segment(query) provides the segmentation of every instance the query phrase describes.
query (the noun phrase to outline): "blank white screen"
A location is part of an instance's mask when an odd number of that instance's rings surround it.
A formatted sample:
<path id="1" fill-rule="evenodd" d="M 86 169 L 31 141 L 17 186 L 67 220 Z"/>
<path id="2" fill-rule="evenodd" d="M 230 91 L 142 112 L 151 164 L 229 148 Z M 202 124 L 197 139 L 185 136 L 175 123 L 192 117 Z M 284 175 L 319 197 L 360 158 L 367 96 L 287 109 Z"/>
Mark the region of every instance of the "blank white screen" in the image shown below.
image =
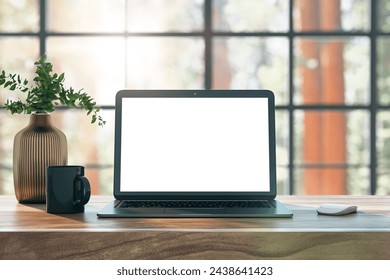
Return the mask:
<path id="1" fill-rule="evenodd" d="M 121 174 L 121 191 L 130 192 L 174 191 L 185 192 L 210 192 L 214 191 L 237 192 L 270 191 L 269 168 L 268 109 L 267 98 L 123 98 L 122 103 Z"/>

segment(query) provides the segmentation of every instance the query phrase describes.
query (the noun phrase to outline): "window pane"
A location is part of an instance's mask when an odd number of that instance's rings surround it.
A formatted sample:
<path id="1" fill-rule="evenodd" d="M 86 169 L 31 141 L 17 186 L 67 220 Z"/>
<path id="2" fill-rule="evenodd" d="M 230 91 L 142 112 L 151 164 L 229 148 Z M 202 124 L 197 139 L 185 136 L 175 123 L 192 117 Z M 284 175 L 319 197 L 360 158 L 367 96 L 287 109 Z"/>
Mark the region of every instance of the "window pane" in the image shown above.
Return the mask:
<path id="1" fill-rule="evenodd" d="M 288 195 L 290 194 L 289 185 L 289 173 L 288 168 L 277 166 L 277 172 L 276 170 L 277 178 L 277 194 L 280 195 Z"/>
<path id="2" fill-rule="evenodd" d="M 48 10 L 48 18 L 47 16 L 48 27 L 49 31 L 64 32 L 119 32 L 124 31 L 125 27 L 125 0 L 117 0 L 113 1 L 101 0 L 79 0 L 75 1 L 63 0 L 52 0 L 47 2 Z"/>
<path id="3" fill-rule="evenodd" d="M 295 165 L 304 167 L 296 169 L 296 191 L 308 194 L 345 194 L 368 193 L 369 187 L 368 179 L 369 151 L 369 114 L 365 111 L 300 111 L 295 114 Z"/>
<path id="4" fill-rule="evenodd" d="M 203 63 L 204 43 L 202 39 L 182 38 L 129 38 L 127 42 L 127 88 L 132 89 L 199 89 L 204 87 L 204 67 Z"/>
<path id="5" fill-rule="evenodd" d="M 276 110 L 275 116 L 276 122 L 276 159 L 277 165 L 286 167 L 288 165 L 289 161 L 289 137 L 288 116 L 288 112 L 285 110 Z"/>
<path id="6" fill-rule="evenodd" d="M 35 71 L 34 65 L 34 61 L 38 58 L 39 50 L 39 43 L 36 38 L 22 37 L 0 37 L 0 70 L 4 70 L 8 73 L 17 73 L 26 78 L 31 82 Z M 20 96 L 18 91 L 12 92 L 2 88 L 0 88 L 0 105 L 8 98 L 16 98 L 16 99 Z"/>
<path id="7" fill-rule="evenodd" d="M 390 169 L 389 167 L 379 166 L 377 169 L 377 188 L 376 195 L 390 195 Z"/>
<path id="8" fill-rule="evenodd" d="M 218 89 L 271 89 L 275 94 L 276 100 L 276 104 L 286 104 L 288 100 L 288 41 L 283 38 L 258 38 L 240 37 L 238 38 L 219 38 L 214 40 L 213 59 L 213 88 Z"/>
<path id="9" fill-rule="evenodd" d="M 101 110 L 99 113 L 107 123 L 104 127 L 100 127 L 96 124 L 90 124 L 90 116 L 87 116 L 85 112 L 77 110 L 67 110 L 63 111 L 57 111 L 53 114 L 53 120 L 58 128 L 64 132 L 67 138 L 68 146 L 68 165 L 82 165 L 86 166 L 86 176 L 90 182 L 93 193 L 102 194 L 112 194 L 113 184 L 113 165 L 114 161 L 113 157 L 114 145 L 114 128 L 115 124 L 114 117 L 114 110 Z"/>
<path id="10" fill-rule="evenodd" d="M 378 113 L 377 122 L 377 149 L 378 165 L 383 166 L 390 168 L 390 112 L 385 111 L 381 111 L 383 112 Z"/>
<path id="11" fill-rule="evenodd" d="M 203 16 L 203 0 L 127 0 L 127 31 L 132 32 L 156 32 L 179 31 L 181 32 L 196 31 L 202 30 L 204 25 Z"/>
<path id="12" fill-rule="evenodd" d="M 369 42 L 367 38 L 358 37 L 354 38 L 336 39 L 318 38 L 298 39 L 295 43 L 295 66 L 296 70 L 294 79 L 296 89 L 295 102 L 299 104 L 365 104 L 369 103 L 370 89 L 369 83 L 370 79 Z"/>
<path id="13" fill-rule="evenodd" d="M 21 0 L 17 1 L 13 0 L 0 0 L 0 32 L 37 32 L 39 28 L 39 0 Z"/>
<path id="14" fill-rule="evenodd" d="M 369 165 L 369 112 L 361 110 L 355 110 L 353 111 L 298 111 L 295 116 L 295 161 L 296 164 L 337 164 Z"/>
<path id="15" fill-rule="evenodd" d="M 213 29 L 217 31 L 247 32 L 254 31 L 288 31 L 288 21 L 289 1 L 281 0 L 264 0 L 260 1 L 256 0 L 215 0 L 213 3 Z"/>
<path id="16" fill-rule="evenodd" d="M 47 47 L 49 59 L 54 65 L 54 71 L 60 73 L 65 72 L 65 82 L 68 87 L 70 86 L 76 90 L 83 89 L 95 99 L 98 104 L 113 105 L 115 102 L 115 94 L 120 90 L 125 88 L 125 39 L 121 38 L 103 37 L 96 38 L 92 37 L 52 37 L 48 39 Z"/>
<path id="17" fill-rule="evenodd" d="M 377 141 L 376 145 L 377 149 L 378 167 L 377 172 L 378 179 L 378 183 L 377 194 L 382 195 L 390 195 L 390 112 L 386 111 L 383 111 L 378 114 L 377 121 Z"/>
<path id="18" fill-rule="evenodd" d="M 304 195 L 346 195 L 344 194 L 353 195 L 368 195 L 370 190 L 369 173 L 369 168 L 364 168 L 353 167 L 349 168 L 296 168 L 294 173 L 295 179 L 295 194 Z M 340 186 L 340 188 L 335 188 L 335 186 Z"/>
<path id="19" fill-rule="evenodd" d="M 378 0 L 377 3 L 378 22 L 378 26 L 377 26 L 379 30 L 387 32 L 390 31 L 390 1 L 386 0 Z"/>
<path id="20" fill-rule="evenodd" d="M 296 31 L 341 31 L 370 30 L 370 0 L 296 0 L 294 8 L 294 26 Z"/>
<path id="21" fill-rule="evenodd" d="M 276 118 L 276 152 L 277 174 L 277 194 L 289 194 L 289 174 L 288 170 L 289 156 L 289 141 L 288 118 L 288 112 L 285 110 L 277 110 L 275 118 Z"/>
<path id="22" fill-rule="evenodd" d="M 386 105 L 390 104 L 390 37 L 382 37 L 377 40 L 378 44 L 378 60 L 377 64 L 378 82 L 379 102 Z"/>

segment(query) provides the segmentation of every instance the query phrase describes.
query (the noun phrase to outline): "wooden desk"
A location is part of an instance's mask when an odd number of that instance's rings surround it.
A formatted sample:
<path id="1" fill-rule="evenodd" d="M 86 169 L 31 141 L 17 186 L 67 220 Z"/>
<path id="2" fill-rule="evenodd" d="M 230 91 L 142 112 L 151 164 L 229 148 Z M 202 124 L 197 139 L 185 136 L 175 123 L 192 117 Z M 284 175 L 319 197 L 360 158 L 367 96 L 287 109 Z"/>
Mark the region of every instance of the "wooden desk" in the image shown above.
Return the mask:
<path id="1" fill-rule="evenodd" d="M 44 205 L 19 205 L 13 196 L 0 196 L 0 259 L 390 259 L 390 197 L 368 196 L 279 196 L 278 200 L 284 202 L 294 213 L 294 218 L 262 219 L 222 219 L 218 218 L 196 219 L 107 219 L 97 218 L 96 212 L 112 199 L 111 197 L 92 197 L 84 213 L 68 215 L 46 214 Z M 358 213 L 340 217 L 318 216 L 315 210 L 318 205 L 323 203 L 343 203 L 358 205 Z"/>

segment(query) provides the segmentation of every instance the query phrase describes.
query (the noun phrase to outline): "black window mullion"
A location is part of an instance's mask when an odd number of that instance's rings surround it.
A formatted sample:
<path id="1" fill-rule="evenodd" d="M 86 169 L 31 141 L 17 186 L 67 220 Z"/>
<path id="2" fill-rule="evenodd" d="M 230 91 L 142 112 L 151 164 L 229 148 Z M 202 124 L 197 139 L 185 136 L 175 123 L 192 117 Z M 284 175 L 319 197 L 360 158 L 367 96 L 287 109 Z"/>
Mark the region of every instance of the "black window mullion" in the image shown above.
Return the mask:
<path id="1" fill-rule="evenodd" d="M 205 0 L 204 6 L 205 18 L 204 34 L 205 46 L 205 59 L 204 57 L 205 65 L 205 85 L 204 83 L 205 89 L 211 89 L 212 87 L 212 37 L 213 39 L 212 30 L 212 0 Z"/>
<path id="2" fill-rule="evenodd" d="M 129 20 L 128 15 L 129 5 L 128 0 L 125 0 L 125 12 L 124 10 L 125 16 L 124 28 L 125 34 L 123 37 L 124 37 L 124 57 L 125 61 L 124 66 L 124 80 L 125 88 L 128 88 L 128 84 L 127 80 L 129 68 L 128 70 L 128 44 L 129 46 L 128 40 L 129 42 L 128 37 L 129 39 L 127 25 Z"/>
<path id="3" fill-rule="evenodd" d="M 377 11 L 378 7 L 377 5 L 377 1 L 373 0 L 371 2 L 371 21 L 370 44 L 370 97 L 370 161 L 370 194 L 374 195 L 376 193 L 377 185 L 377 157 L 376 138 L 377 134 L 376 127 L 377 115 L 378 107 L 378 103 L 377 82 L 376 84 L 377 76 L 376 68 L 377 62 L 377 42 L 376 44 L 377 36 Z"/>
<path id="4" fill-rule="evenodd" d="M 289 169 L 288 174 L 289 172 L 289 194 L 294 194 L 295 189 L 294 184 L 294 112 L 293 108 L 294 98 L 294 85 L 293 81 L 294 73 L 294 31 L 293 18 L 294 0 L 290 0 L 289 13 L 289 34 L 288 36 L 289 44 L 289 101 L 288 111 L 289 117 L 288 127 L 289 135 L 289 164 L 288 162 Z"/>
<path id="5" fill-rule="evenodd" d="M 46 21 L 47 15 L 46 17 L 47 9 L 47 1 L 45 0 L 40 0 L 39 5 L 40 20 L 39 25 L 39 34 L 40 48 L 39 53 L 40 51 L 40 56 L 42 56 L 46 54 L 46 39 L 47 35 L 46 30 Z"/>

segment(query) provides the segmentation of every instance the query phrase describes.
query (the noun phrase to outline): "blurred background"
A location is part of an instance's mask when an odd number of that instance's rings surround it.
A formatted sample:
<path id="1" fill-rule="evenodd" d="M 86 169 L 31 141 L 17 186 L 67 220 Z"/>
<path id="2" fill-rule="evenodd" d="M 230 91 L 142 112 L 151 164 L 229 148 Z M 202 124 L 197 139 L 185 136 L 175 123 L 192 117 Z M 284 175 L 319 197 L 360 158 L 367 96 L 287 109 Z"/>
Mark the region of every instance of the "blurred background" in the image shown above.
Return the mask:
<path id="1" fill-rule="evenodd" d="M 95 98 L 107 123 L 104 128 L 89 124 L 90 118 L 78 110 L 62 109 L 52 113 L 54 124 L 66 134 L 68 140 L 69 164 L 85 164 L 94 194 L 111 194 L 113 181 L 114 103 L 116 91 L 124 89 L 271 89 L 276 97 L 278 194 L 340 194 L 363 195 L 367 194 L 390 195 L 390 0 L 113 0 L 0 0 L 0 69 L 20 73 L 30 79 L 34 76 L 34 61 L 45 53 L 57 72 L 65 72 L 66 84 L 76 89 L 83 89 Z M 13 194 L 12 161 L 13 136 L 29 122 L 29 115 L 13 115 L 0 108 L 0 194 Z M 15 97 L 5 90 L 0 90 L 0 102 Z"/>

